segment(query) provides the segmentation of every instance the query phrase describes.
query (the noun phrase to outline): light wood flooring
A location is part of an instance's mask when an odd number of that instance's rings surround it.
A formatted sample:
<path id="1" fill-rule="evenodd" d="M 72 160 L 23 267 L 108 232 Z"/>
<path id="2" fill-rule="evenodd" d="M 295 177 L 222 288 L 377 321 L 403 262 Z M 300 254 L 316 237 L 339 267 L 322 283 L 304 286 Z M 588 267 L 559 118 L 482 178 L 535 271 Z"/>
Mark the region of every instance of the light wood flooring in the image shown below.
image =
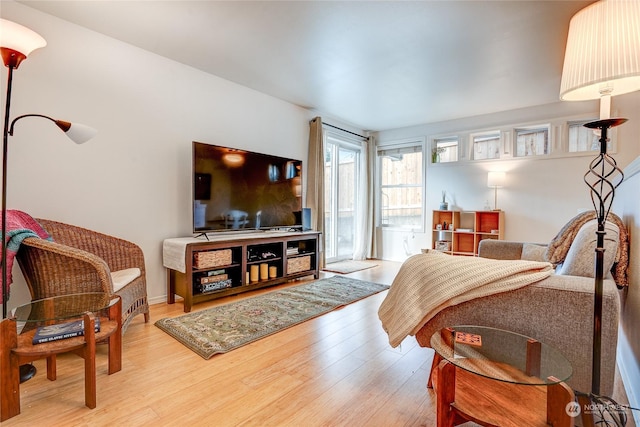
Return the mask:
<path id="1" fill-rule="evenodd" d="M 123 339 L 123 369 L 116 374 L 107 375 L 106 347 L 99 346 L 97 364 L 97 407 L 92 410 L 84 406 L 83 360 L 72 354 L 58 357 L 58 378 L 54 383 L 46 380 L 44 360 L 35 362 L 38 372 L 35 378 L 21 385 L 21 414 L 2 423 L 2 427 L 25 426 L 382 426 L 435 426 L 435 399 L 433 391 L 425 388 L 433 355 L 432 350 L 419 347 L 413 338 L 407 338 L 399 348 L 391 348 L 377 318 L 377 309 L 385 296 L 383 292 L 227 353 L 205 360 L 153 325 L 154 321 L 183 314 L 183 307 L 180 301 L 173 305 L 158 304 L 151 306 L 151 322 L 145 325 L 141 315 L 130 325 Z M 359 279 L 390 284 L 399 267 L 399 263 L 377 261 L 379 266 L 347 275 Z M 274 290 L 274 288 L 196 305 L 194 311 Z M 301 284 L 299 280 L 279 287 Z M 333 274 L 322 273 L 323 278 Z"/>

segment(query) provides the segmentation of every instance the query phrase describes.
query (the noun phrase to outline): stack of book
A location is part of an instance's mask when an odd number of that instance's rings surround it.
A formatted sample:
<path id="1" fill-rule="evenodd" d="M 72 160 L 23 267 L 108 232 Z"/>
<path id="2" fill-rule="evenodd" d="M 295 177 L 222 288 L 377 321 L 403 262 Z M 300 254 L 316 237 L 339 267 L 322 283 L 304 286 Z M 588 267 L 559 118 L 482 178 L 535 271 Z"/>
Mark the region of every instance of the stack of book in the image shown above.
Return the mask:
<path id="1" fill-rule="evenodd" d="M 286 253 L 288 256 L 297 255 L 299 254 L 299 248 L 297 247 L 287 247 Z"/>
<path id="2" fill-rule="evenodd" d="M 203 293 L 208 292 L 216 291 L 222 289 L 228 288 L 232 286 L 232 281 L 227 274 L 223 268 L 219 270 L 215 270 L 209 271 L 204 276 L 200 277 L 199 282 L 199 291 Z"/>
<path id="3" fill-rule="evenodd" d="M 33 344 L 40 344 L 84 335 L 84 321 L 82 320 L 73 321 L 38 327 L 32 341 Z M 100 317 L 95 317 L 95 332 L 100 332 Z"/>

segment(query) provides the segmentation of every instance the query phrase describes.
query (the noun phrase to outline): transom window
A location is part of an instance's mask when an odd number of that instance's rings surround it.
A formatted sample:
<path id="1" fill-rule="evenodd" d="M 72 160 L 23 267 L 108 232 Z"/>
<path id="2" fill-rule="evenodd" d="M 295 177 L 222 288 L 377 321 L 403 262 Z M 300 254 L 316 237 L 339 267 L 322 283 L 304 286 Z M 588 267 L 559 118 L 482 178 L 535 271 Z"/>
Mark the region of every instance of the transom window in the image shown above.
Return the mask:
<path id="1" fill-rule="evenodd" d="M 538 126 L 515 129 L 515 156 L 518 157 L 535 156 L 546 155 L 550 153 L 549 131 L 550 127 L 549 125 L 544 125 L 542 126 Z"/>
<path id="2" fill-rule="evenodd" d="M 494 159 L 500 159 L 500 150 L 501 136 L 500 131 L 493 131 L 485 133 L 471 135 L 473 147 L 473 160 Z"/>
<path id="3" fill-rule="evenodd" d="M 595 150 L 599 150 L 599 137 L 590 129 L 583 126 L 590 120 L 584 120 L 582 121 L 571 121 L 567 123 L 568 127 L 568 152 L 583 152 Z"/>
<path id="4" fill-rule="evenodd" d="M 452 137 L 436 138 L 433 140 L 432 157 L 432 163 L 440 163 L 453 162 L 458 161 L 458 152 L 459 140 L 457 136 Z"/>

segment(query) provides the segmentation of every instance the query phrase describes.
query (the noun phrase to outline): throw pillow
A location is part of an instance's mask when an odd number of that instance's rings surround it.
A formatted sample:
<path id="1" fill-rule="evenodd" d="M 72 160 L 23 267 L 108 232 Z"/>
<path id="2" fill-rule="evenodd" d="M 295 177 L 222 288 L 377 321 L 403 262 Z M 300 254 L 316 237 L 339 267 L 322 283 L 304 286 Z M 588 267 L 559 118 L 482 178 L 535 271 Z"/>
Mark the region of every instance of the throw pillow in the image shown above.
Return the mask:
<path id="1" fill-rule="evenodd" d="M 580 229 L 570 247 L 566 257 L 557 274 L 590 277 L 595 277 L 595 249 L 597 245 L 597 220 L 593 220 L 584 224 Z M 614 223 L 606 222 L 605 227 L 606 234 L 604 240 L 604 270 L 605 276 L 609 274 L 615 260 L 619 238 L 619 229 Z"/>
<path id="2" fill-rule="evenodd" d="M 528 243 L 524 243 L 523 245 L 521 258 L 522 260 L 537 261 L 545 261 L 544 255 L 545 255 L 547 249 L 547 245 L 543 245 Z"/>

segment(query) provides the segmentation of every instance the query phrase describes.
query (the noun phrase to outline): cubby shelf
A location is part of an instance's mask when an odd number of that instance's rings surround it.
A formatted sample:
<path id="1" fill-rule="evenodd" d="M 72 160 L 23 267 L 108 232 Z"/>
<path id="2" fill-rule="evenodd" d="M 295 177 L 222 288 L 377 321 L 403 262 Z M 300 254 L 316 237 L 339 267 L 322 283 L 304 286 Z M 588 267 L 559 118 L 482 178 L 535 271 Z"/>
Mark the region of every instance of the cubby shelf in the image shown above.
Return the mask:
<path id="1" fill-rule="evenodd" d="M 504 239 L 504 211 L 462 211 L 434 210 L 432 217 L 432 248 L 438 250 L 455 255 L 472 256 L 477 256 L 479 243 L 484 239 Z"/>

